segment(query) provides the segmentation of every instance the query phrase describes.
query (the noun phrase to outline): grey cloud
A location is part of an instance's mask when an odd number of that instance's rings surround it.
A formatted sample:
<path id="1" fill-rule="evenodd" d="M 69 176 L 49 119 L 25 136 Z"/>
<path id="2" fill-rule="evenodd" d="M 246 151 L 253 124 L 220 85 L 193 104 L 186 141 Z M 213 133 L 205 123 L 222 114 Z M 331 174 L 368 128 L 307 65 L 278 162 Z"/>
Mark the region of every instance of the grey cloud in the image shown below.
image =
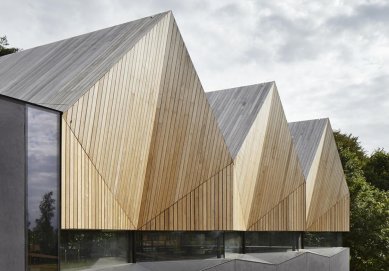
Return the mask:
<path id="1" fill-rule="evenodd" d="M 364 4 L 355 7 L 352 13 L 348 15 L 346 14 L 340 14 L 329 19 L 326 23 L 328 26 L 334 28 L 338 30 L 343 30 L 352 29 L 356 30 L 367 27 L 382 25 L 389 23 L 389 4 Z"/>
<path id="2" fill-rule="evenodd" d="M 265 37 L 264 42 L 272 42 L 272 40 L 280 41 L 274 44 L 274 50 L 276 51 L 277 61 L 289 62 L 298 61 L 311 60 L 317 58 L 321 53 L 325 52 L 325 44 L 322 43 L 323 33 L 320 28 L 317 27 L 305 18 L 290 18 L 276 14 L 261 17 L 258 22 L 258 30 L 257 35 Z"/>
<path id="3" fill-rule="evenodd" d="M 27 48 L 127 21 L 167 10 L 172 10 L 205 89 L 218 89 L 264 81 L 276 80 L 288 118 L 295 120 L 319 117 L 330 117 L 334 127 L 360 136 L 369 151 L 380 146 L 389 149 L 387 122 L 389 118 L 389 95 L 387 91 L 388 82 L 386 72 L 389 59 L 388 43 L 389 27 L 389 4 L 373 4 L 369 1 L 323 1 L 253 1 L 221 0 L 210 1 L 148 0 L 141 1 L 127 0 L 115 0 L 57 1 L 43 0 L 29 1 L 15 0 L 0 2 L 0 9 L 5 11 L 0 18 L 0 33 L 7 34 L 11 45 Z M 42 153 L 49 153 L 51 148 L 46 148 Z M 36 139 L 35 147 L 42 142 Z"/>

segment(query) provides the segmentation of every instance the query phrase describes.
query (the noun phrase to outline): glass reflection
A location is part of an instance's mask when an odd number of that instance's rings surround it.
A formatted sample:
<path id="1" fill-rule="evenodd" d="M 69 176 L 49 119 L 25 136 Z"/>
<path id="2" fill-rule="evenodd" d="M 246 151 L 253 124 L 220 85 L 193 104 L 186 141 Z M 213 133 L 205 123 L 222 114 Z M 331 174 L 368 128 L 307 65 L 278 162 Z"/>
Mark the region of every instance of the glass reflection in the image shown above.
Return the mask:
<path id="1" fill-rule="evenodd" d="M 326 247 L 341 247 L 342 245 L 342 233 L 340 232 L 305 232 L 304 235 L 304 248 Z"/>
<path id="2" fill-rule="evenodd" d="M 297 245 L 295 244 L 296 240 L 295 235 L 299 233 L 289 232 L 246 232 L 245 243 L 246 241 L 246 253 L 274 252 L 277 251 L 285 251 L 293 249 Z"/>
<path id="3" fill-rule="evenodd" d="M 90 231 L 70 230 L 61 231 L 61 249 L 60 253 L 61 257 L 61 270 L 83 270 L 86 268 L 98 268 L 126 263 L 127 262 L 129 246 L 128 241 L 128 232 L 122 232 Z"/>
<path id="4" fill-rule="evenodd" d="M 27 146 L 28 169 L 27 188 L 28 219 L 27 223 L 28 239 L 28 270 L 33 271 L 45 271 L 58 270 L 58 208 L 59 162 L 59 114 L 51 111 L 41 109 L 36 107 L 27 106 L 27 131 L 28 135 Z"/>
<path id="5" fill-rule="evenodd" d="M 161 261 L 187 259 L 194 259 L 215 258 L 219 255 L 224 254 L 222 250 L 222 244 L 220 241 L 221 234 L 217 232 L 137 232 L 136 261 Z"/>
<path id="6" fill-rule="evenodd" d="M 243 253 L 243 248 L 242 244 L 243 240 L 243 232 L 225 232 L 225 252 L 228 253 Z"/>

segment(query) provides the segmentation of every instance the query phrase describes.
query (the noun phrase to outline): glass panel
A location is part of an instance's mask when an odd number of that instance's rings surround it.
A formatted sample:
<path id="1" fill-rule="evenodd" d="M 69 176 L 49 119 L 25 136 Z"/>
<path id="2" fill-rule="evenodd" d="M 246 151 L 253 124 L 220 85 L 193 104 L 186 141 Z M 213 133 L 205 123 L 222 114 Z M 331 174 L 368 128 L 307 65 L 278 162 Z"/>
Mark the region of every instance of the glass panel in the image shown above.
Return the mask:
<path id="1" fill-rule="evenodd" d="M 294 238 L 297 233 L 291 232 L 246 232 L 246 239 L 245 237 L 246 245 L 246 253 L 268 252 L 279 251 L 284 251 L 292 249 L 294 246 L 295 238 Z"/>
<path id="2" fill-rule="evenodd" d="M 128 232 L 116 232 L 67 230 L 65 231 L 61 231 L 61 245 L 60 249 L 61 263 L 61 270 L 82 270 L 86 268 L 98 268 L 107 266 L 111 266 L 119 264 L 127 263 L 129 246 L 128 239 Z"/>
<path id="3" fill-rule="evenodd" d="M 341 247 L 342 245 L 342 233 L 338 232 L 305 232 L 303 236 L 304 248 L 325 247 Z"/>
<path id="4" fill-rule="evenodd" d="M 27 213 L 28 219 L 27 223 L 28 239 L 28 270 L 35 271 L 45 271 L 58 270 L 58 214 L 59 206 L 58 201 L 59 169 L 59 114 L 51 111 L 41 109 L 36 107 L 27 106 L 27 131 L 28 135 L 27 144 L 27 154 L 28 162 L 27 169 L 28 173 L 27 178 Z"/>
<path id="5" fill-rule="evenodd" d="M 138 232 L 137 237 L 136 257 L 136 261 L 161 261 L 187 259 L 193 259 L 216 258 L 218 253 L 218 240 L 221 235 L 217 232 Z M 222 250 L 219 253 L 222 254 Z"/>
<path id="6" fill-rule="evenodd" d="M 225 252 L 228 253 L 241 253 L 243 252 L 242 243 L 243 232 L 225 232 Z"/>

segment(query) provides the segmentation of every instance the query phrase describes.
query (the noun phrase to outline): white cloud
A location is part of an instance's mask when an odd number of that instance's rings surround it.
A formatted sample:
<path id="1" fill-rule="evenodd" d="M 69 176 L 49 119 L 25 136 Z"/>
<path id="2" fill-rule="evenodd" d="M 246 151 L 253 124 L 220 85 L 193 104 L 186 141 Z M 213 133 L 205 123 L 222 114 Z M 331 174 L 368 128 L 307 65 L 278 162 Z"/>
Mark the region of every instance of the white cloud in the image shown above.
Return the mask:
<path id="1" fill-rule="evenodd" d="M 92 0 L 80 1 L 76 0 L 60 1 L 41 0 L 29 1 L 1 1 L 0 34 L 6 34 L 13 45 L 27 48 L 172 9 L 205 90 L 211 90 L 275 80 L 278 86 L 289 121 L 322 117 L 330 117 L 333 127 L 358 136 L 368 152 L 380 146 L 389 151 L 389 131 L 389 70 L 387 66 L 389 61 L 389 4 L 385 1 L 352 0 L 312 1 L 295 0 L 281 1 L 234 1 L 230 0 L 200 1 L 186 1 L 172 0 L 162 1 Z"/>

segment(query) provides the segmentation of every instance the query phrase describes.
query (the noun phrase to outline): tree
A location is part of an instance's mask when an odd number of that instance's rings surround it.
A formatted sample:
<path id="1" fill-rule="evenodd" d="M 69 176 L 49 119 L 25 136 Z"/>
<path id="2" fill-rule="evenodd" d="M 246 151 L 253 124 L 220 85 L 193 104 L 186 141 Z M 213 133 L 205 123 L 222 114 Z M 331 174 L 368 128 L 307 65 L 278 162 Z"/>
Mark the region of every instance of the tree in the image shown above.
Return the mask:
<path id="1" fill-rule="evenodd" d="M 335 139 L 339 152 L 342 152 L 343 150 L 347 150 L 353 153 L 356 157 L 362 164 L 366 161 L 367 157 L 365 151 L 361 145 L 358 139 L 358 137 L 354 136 L 351 134 L 344 134 L 339 131 L 335 131 L 334 134 Z M 342 160 L 342 164 L 346 162 Z M 341 154 L 341 159 L 343 158 Z"/>
<path id="2" fill-rule="evenodd" d="M 344 245 L 350 247 L 351 265 L 351 270 L 358 271 L 362 270 L 377 271 L 385 271 L 389 265 L 389 193 L 378 189 L 368 183 L 365 178 L 363 169 L 364 163 L 368 163 L 369 159 L 365 154 L 356 137 L 335 132 L 335 137 L 344 170 L 350 193 L 350 232 L 344 234 Z"/>
<path id="3" fill-rule="evenodd" d="M 8 44 L 7 37 L 6 36 L 0 36 L 0 57 L 9 54 L 14 53 L 18 51 L 20 50 L 17 48 L 6 48 L 6 46 L 10 45 Z"/>
<path id="4" fill-rule="evenodd" d="M 370 157 L 366 163 L 364 167 L 365 176 L 367 181 L 376 187 L 382 190 L 389 191 L 389 153 L 384 151 L 383 149 L 377 149 Z"/>
<path id="5" fill-rule="evenodd" d="M 33 243 L 39 244 L 40 252 L 49 254 L 56 255 L 56 246 L 55 248 L 56 240 L 56 231 L 55 231 L 51 221 L 54 217 L 55 205 L 55 199 L 53 199 L 53 191 L 51 191 L 45 194 L 44 194 L 40 203 L 39 207 L 41 214 L 39 218 L 35 220 L 36 224 L 34 228 L 31 233 L 32 233 Z"/>

